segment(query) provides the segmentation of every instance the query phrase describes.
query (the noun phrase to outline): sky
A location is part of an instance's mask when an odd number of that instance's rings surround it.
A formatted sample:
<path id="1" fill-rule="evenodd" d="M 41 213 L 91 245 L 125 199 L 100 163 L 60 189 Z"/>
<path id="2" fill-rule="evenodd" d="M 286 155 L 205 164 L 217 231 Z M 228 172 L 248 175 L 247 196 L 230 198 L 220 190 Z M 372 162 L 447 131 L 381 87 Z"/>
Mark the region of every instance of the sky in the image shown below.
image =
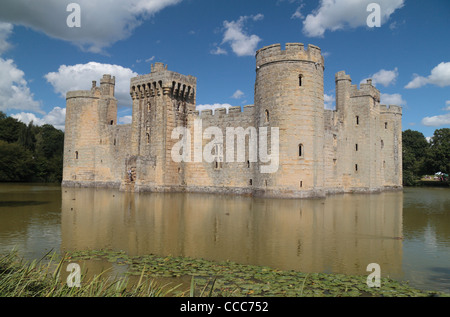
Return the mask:
<path id="1" fill-rule="evenodd" d="M 130 123 L 131 117 L 130 78 L 150 73 L 151 64 L 158 62 L 167 64 L 169 70 L 197 77 L 197 108 L 202 109 L 253 104 L 255 75 L 255 51 L 267 45 L 297 42 L 319 46 L 325 58 L 324 89 L 325 108 L 333 110 L 335 102 L 335 73 L 343 70 L 351 76 L 353 84 L 360 84 L 370 77 L 381 93 L 381 103 L 403 106 L 403 130 L 411 129 L 422 132 L 425 137 L 431 137 L 436 129 L 450 128 L 450 0 L 316 0 L 77 0 L 0 0 L 0 110 L 26 123 L 32 121 L 39 125 L 47 123 L 64 130 L 65 94 L 70 90 L 90 89 L 93 80 L 99 81 L 103 74 L 110 74 L 116 77 L 116 95 L 119 105 L 119 123 Z"/>

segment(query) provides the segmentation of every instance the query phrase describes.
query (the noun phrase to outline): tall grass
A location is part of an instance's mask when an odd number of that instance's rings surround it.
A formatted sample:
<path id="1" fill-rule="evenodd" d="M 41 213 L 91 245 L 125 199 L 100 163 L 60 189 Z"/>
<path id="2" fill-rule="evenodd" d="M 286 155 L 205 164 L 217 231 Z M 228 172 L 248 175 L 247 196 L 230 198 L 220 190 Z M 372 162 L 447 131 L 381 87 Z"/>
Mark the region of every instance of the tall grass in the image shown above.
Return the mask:
<path id="1" fill-rule="evenodd" d="M 125 278 L 117 278 L 113 279 L 104 277 L 103 273 L 87 280 L 83 274 L 81 277 L 80 287 L 69 287 L 66 282 L 61 279 L 61 268 L 65 262 L 64 257 L 55 263 L 56 255 L 51 255 L 48 261 L 34 260 L 31 262 L 26 262 L 15 253 L 17 252 L 13 251 L 0 257 L 0 297 L 162 297 L 172 292 L 175 288 L 168 289 L 167 286 L 160 286 L 152 280 L 146 279 L 142 273 L 138 283 L 129 283 L 129 280 Z"/>

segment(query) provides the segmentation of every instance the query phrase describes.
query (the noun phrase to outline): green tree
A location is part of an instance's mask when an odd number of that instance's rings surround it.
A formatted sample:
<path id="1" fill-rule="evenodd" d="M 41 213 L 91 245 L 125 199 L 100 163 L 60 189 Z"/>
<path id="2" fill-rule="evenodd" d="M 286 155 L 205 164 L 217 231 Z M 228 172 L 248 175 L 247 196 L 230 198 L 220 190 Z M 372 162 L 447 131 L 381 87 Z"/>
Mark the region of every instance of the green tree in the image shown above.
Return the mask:
<path id="1" fill-rule="evenodd" d="M 9 143 L 0 140 L 0 182 L 27 182 L 32 180 L 34 172 L 34 161 L 32 153 L 16 143 Z"/>
<path id="2" fill-rule="evenodd" d="M 407 130 L 402 132 L 403 146 L 403 184 L 407 186 L 414 185 L 419 180 L 421 175 L 423 175 L 426 170 L 425 165 L 425 160 L 427 156 L 430 146 L 425 137 L 421 132 L 411 130 Z"/>
<path id="3" fill-rule="evenodd" d="M 9 143 L 17 142 L 20 136 L 22 130 L 24 126 L 26 127 L 25 123 L 20 122 L 16 119 L 11 117 L 7 117 L 2 119 L 0 115 L 0 139 Z"/>
<path id="4" fill-rule="evenodd" d="M 436 129 L 430 143 L 431 145 L 430 150 L 425 160 L 425 163 L 428 173 L 433 174 L 437 172 L 440 172 L 448 174 L 450 173 L 450 129 L 448 128 Z"/>

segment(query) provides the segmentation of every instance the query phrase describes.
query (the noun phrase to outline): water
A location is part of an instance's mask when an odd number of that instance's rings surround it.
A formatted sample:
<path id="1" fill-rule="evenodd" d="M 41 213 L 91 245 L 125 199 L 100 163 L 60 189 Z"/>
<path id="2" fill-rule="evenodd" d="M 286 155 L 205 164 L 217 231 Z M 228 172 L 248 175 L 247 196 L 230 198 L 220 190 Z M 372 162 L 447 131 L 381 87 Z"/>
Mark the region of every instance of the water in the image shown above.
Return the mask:
<path id="1" fill-rule="evenodd" d="M 246 264 L 264 265 L 286 270 L 367 275 L 366 268 L 369 263 L 379 263 L 383 276 L 409 281 L 412 286 L 428 290 L 450 291 L 450 188 L 408 188 L 401 192 L 391 192 L 369 195 L 339 195 L 317 200 L 292 200 L 262 199 L 236 196 L 195 194 L 134 194 L 105 189 L 76 189 L 45 185 L 0 184 L 0 252 L 5 252 L 15 247 L 28 259 L 39 258 L 49 251 L 96 249 L 124 250 L 130 255 L 152 254 L 194 257 L 217 261 L 228 260 Z"/>

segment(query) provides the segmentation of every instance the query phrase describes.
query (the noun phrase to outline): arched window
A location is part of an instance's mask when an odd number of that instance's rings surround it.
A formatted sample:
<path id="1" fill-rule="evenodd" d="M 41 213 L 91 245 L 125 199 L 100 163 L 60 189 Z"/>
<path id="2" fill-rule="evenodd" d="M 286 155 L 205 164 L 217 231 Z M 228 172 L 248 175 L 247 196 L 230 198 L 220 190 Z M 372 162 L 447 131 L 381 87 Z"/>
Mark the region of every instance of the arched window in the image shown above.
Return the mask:
<path id="1" fill-rule="evenodd" d="M 267 110 L 265 110 L 265 122 L 268 123 L 270 118 L 269 115 L 269 111 Z"/>
<path id="2" fill-rule="evenodd" d="M 301 73 L 299 76 L 299 87 L 302 87 L 303 85 L 303 76 Z"/>

